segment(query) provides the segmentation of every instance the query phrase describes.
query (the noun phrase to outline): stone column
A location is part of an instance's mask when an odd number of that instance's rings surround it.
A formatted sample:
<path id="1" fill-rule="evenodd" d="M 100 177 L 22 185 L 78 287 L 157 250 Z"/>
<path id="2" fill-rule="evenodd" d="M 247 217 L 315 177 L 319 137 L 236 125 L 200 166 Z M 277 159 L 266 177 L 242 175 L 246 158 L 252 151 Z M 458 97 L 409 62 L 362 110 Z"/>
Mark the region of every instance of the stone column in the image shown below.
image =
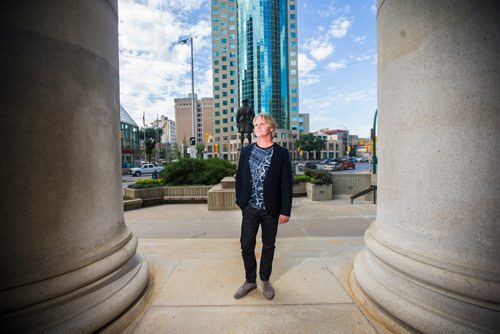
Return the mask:
<path id="1" fill-rule="evenodd" d="M 12 1 L 0 3 L 0 32 L 1 38 L 0 67 L 2 84 L 0 93 L 2 104 L 0 114 L 1 200 L 0 223 L 0 332 L 93 332 L 106 326 L 132 306 L 144 292 L 149 277 L 147 264 L 136 253 L 137 241 L 124 224 L 121 187 L 117 0 L 75 1 Z"/>
<path id="2" fill-rule="evenodd" d="M 351 283 L 356 284 L 365 300 L 374 301 L 378 310 L 417 330 L 427 333 L 497 333 L 500 329 L 500 192 L 498 177 L 500 150 L 500 113 L 499 109 L 500 75 L 500 7 L 498 1 L 432 0 L 407 1 L 401 0 L 378 0 L 378 64 L 379 160 L 377 217 L 365 234 L 366 248 L 356 256 Z"/>

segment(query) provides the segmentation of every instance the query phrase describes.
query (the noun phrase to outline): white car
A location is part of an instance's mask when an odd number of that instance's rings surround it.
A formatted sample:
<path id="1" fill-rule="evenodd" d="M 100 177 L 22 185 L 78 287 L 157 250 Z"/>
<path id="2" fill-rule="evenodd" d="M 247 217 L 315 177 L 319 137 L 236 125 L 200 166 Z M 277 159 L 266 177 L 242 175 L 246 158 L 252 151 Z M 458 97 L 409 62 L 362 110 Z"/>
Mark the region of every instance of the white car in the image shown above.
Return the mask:
<path id="1" fill-rule="evenodd" d="M 160 167 L 153 165 L 155 164 L 144 164 L 140 167 L 136 168 L 131 168 L 130 170 L 130 174 L 134 176 L 139 176 L 143 174 L 152 174 L 155 170 L 159 168 Z"/>
<path id="2" fill-rule="evenodd" d="M 332 171 L 343 170 L 343 165 L 336 162 L 331 162 L 326 165 L 325 165 L 323 169 L 328 171 Z"/>

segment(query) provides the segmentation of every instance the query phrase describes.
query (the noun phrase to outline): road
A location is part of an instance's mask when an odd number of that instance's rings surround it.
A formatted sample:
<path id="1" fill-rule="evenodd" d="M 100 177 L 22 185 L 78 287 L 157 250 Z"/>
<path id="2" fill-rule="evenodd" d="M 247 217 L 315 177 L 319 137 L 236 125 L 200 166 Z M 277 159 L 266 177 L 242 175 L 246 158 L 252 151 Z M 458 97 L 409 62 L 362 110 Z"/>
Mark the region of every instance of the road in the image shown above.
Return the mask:
<path id="1" fill-rule="evenodd" d="M 342 171 L 330 171 L 330 173 L 337 174 L 351 174 L 368 173 L 370 172 L 369 167 L 369 163 L 367 162 L 358 162 L 360 163 L 355 163 L 356 167 L 355 169 L 350 169 Z M 324 169 L 325 164 L 316 163 L 318 169 Z M 303 174 L 303 172 L 298 170 L 296 167 L 296 174 Z"/>
<path id="2" fill-rule="evenodd" d="M 136 181 L 144 179 L 149 179 L 151 178 L 151 174 L 146 174 L 148 175 L 143 175 L 136 177 L 135 177 L 131 175 L 122 175 L 122 188 L 127 188 L 129 184 L 134 184 Z"/>
<path id="3" fill-rule="evenodd" d="M 352 170 L 352 169 L 341 171 L 330 171 L 330 173 L 338 174 L 342 174 L 365 173 L 369 172 L 369 162 L 361 162 L 356 164 L 356 169 Z M 122 187 L 125 188 L 139 180 L 143 179 L 147 179 L 151 178 L 151 173 L 146 175 L 142 175 L 137 177 L 130 175 L 122 175 Z M 318 169 L 323 169 L 325 165 L 317 163 Z M 304 173 L 296 168 L 296 174 L 302 174 Z"/>

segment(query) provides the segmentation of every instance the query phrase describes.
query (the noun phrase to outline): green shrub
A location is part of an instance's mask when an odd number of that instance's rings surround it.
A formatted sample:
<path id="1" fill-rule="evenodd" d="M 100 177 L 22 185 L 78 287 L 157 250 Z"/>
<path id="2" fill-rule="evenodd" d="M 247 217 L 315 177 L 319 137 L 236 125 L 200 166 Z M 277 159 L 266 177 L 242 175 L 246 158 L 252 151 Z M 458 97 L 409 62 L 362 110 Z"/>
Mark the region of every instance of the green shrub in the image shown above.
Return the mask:
<path id="1" fill-rule="evenodd" d="M 310 177 L 304 174 L 300 174 L 302 175 L 294 175 L 293 178 L 293 183 L 294 185 L 300 183 L 305 182 L 309 182 L 310 178 Z"/>
<path id="2" fill-rule="evenodd" d="M 225 176 L 231 176 L 235 174 L 236 168 L 232 163 L 226 160 L 212 158 L 205 160 L 199 159 L 185 158 L 178 161 L 168 164 L 164 170 L 160 172 L 160 178 L 163 179 L 165 184 L 170 185 L 213 185 L 219 183 Z"/>
<path id="3" fill-rule="evenodd" d="M 128 186 L 128 188 L 135 189 L 146 189 L 164 186 L 164 182 L 162 180 L 148 179 L 142 179 L 144 180 L 139 180 L 135 182 L 135 183 Z"/>
<path id="4" fill-rule="evenodd" d="M 324 185 L 331 184 L 333 183 L 331 175 L 328 171 L 322 170 L 318 170 L 306 169 L 304 173 L 304 175 L 305 175 L 310 178 L 308 182 L 318 185 Z"/>

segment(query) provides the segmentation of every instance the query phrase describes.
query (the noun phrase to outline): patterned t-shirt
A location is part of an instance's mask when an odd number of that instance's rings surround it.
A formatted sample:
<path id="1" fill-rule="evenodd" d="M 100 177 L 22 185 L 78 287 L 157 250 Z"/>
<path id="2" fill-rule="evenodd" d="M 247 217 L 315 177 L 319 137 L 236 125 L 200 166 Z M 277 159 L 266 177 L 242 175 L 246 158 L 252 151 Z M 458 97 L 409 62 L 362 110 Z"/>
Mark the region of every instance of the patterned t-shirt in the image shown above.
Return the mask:
<path id="1" fill-rule="evenodd" d="M 261 148 L 255 144 L 254 144 L 251 152 L 249 161 L 250 163 L 250 169 L 252 181 L 252 188 L 251 197 L 249 202 L 250 206 L 259 209 L 263 210 L 265 209 L 263 193 L 264 180 L 269 169 L 270 164 L 273 153 L 274 144 L 267 148 Z"/>

